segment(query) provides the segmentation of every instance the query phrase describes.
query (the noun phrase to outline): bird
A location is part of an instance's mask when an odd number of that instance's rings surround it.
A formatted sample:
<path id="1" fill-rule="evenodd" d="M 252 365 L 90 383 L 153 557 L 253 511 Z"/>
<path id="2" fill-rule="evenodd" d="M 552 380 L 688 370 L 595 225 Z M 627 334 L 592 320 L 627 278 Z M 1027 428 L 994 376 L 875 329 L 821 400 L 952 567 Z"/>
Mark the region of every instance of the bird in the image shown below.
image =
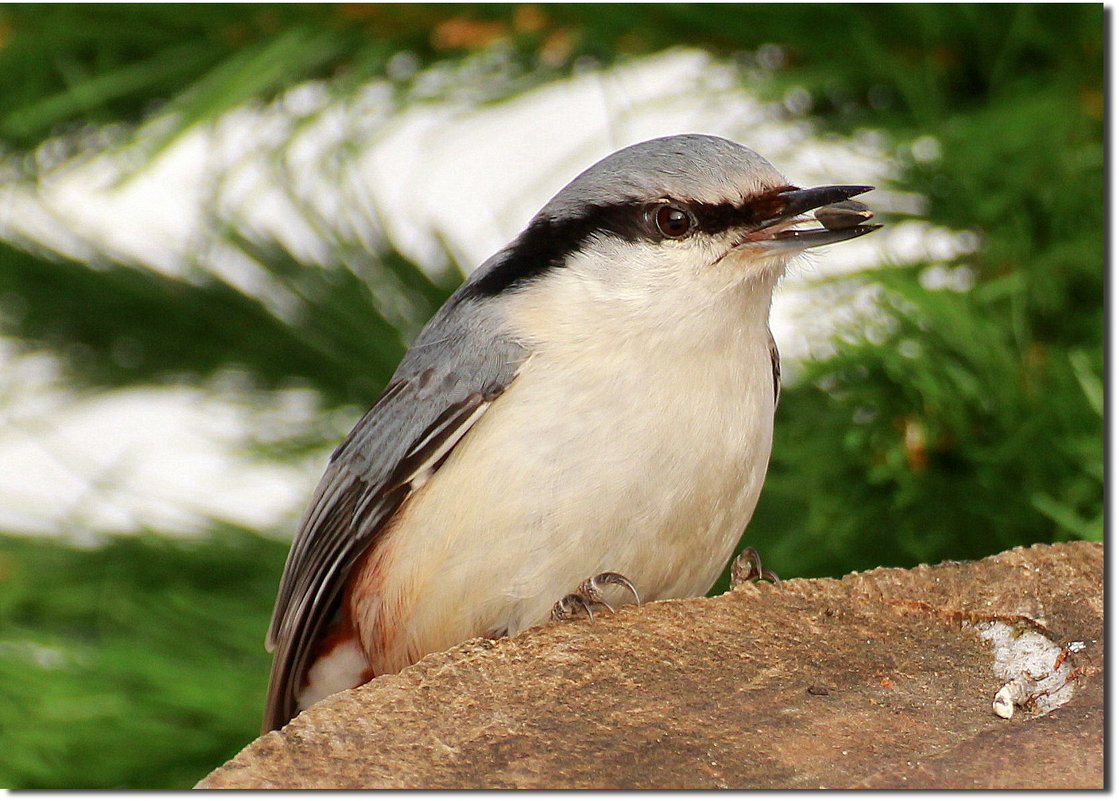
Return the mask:
<path id="1" fill-rule="evenodd" d="M 555 195 L 511 242 L 472 272 L 419 333 L 375 404 L 333 453 L 293 538 L 265 644 L 274 655 L 262 731 L 278 729 L 311 704 L 474 637 L 500 637 L 632 594 L 637 601 L 706 594 L 722 572 L 753 513 L 767 471 L 780 384 L 780 358 L 768 323 L 773 291 L 790 260 L 807 249 L 851 239 L 877 229 L 861 211 L 837 211 L 823 228 L 797 228 L 806 215 L 873 189 L 862 184 L 796 188 L 765 158 L 737 142 L 706 134 L 678 134 L 627 146 L 587 168 Z"/>

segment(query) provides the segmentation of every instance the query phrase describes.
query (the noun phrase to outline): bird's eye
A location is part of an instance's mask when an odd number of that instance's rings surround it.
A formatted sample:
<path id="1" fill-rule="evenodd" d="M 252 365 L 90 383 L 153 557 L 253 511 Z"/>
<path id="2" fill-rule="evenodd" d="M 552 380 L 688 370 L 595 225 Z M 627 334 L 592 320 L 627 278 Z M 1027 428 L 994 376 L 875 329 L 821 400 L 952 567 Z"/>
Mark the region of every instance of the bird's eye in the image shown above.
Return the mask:
<path id="1" fill-rule="evenodd" d="M 665 205 L 656 210 L 655 219 L 657 227 L 664 236 L 671 238 L 679 238 L 685 236 L 692 229 L 692 218 L 687 211 L 677 206 Z"/>

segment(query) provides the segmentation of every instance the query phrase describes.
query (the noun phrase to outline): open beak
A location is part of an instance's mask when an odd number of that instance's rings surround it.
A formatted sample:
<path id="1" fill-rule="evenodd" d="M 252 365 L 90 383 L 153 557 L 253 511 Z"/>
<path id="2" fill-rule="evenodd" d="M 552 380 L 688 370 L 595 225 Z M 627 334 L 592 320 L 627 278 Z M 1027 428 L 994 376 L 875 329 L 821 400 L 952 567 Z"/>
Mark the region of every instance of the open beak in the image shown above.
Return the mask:
<path id="1" fill-rule="evenodd" d="M 774 198 L 776 202 L 772 214 L 757 225 L 747 238 L 750 243 L 763 246 L 769 250 L 799 250 L 826 245 L 858 237 L 883 227 L 882 225 L 863 223 L 874 215 L 865 205 L 848 199 L 872 190 L 873 186 L 825 186 L 805 189 L 794 189 L 777 193 Z M 799 215 L 818 209 L 816 218 L 825 225 L 819 228 L 794 229 L 789 226 L 808 221 Z"/>

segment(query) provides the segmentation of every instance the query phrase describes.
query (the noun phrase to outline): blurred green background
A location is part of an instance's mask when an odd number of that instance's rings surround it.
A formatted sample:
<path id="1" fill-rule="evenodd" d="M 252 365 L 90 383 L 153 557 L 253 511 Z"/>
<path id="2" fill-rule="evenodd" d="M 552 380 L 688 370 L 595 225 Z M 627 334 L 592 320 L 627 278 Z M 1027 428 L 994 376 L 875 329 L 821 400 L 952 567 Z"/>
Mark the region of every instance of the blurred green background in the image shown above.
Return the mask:
<path id="1" fill-rule="evenodd" d="M 88 5 L 0 6 L 0 187 L 48 182 L 53 167 L 87 148 L 126 148 L 147 119 L 165 120 L 144 142 L 136 172 L 193 129 L 247 103 L 272 101 L 305 81 L 323 82 L 340 103 L 387 75 L 399 103 L 407 105 L 424 73 L 500 49 L 508 69 L 501 81 L 480 88 L 472 102 L 491 105 L 593 66 L 599 70 L 686 45 L 749 67 L 758 53 L 781 54 L 763 73 L 743 67 L 742 79 L 758 97 L 777 102 L 794 88 L 810 101 L 805 116 L 822 137 L 874 131 L 898 161 L 892 189 L 923 195 L 927 222 L 976 235 L 980 248 L 938 266 L 969 270 L 966 292 L 933 285 L 921 261 L 843 277 L 872 288 L 889 322 L 869 328 L 854 321 L 836 331 L 834 352 L 803 364 L 783 389 L 770 475 L 747 539 L 783 577 L 833 575 L 877 566 L 976 558 L 1021 544 L 1103 536 L 1104 152 L 1104 12 L 1100 5 L 253 5 Z M 269 662 L 261 644 L 291 530 L 259 531 L 213 519 L 198 537 L 171 537 L 154 529 L 88 539 L 0 535 L 0 785 L 18 788 L 170 788 L 190 786 L 256 735 Z M 454 270 L 425 271 L 390 245 L 336 235 L 326 259 L 313 260 L 229 225 L 225 242 L 289 289 L 295 311 L 285 315 L 215 274 L 176 277 L 100 252 L 83 259 L 16 236 L 0 243 L 0 332 L 19 354 L 48 353 L 60 361 L 70 391 L 83 397 L 126 387 L 199 385 L 234 369 L 249 396 L 295 386 L 312 391 L 331 421 L 250 444 L 260 459 L 316 461 L 374 399 L 411 336 L 459 280 Z M 936 158 L 914 158 L 915 142 L 936 143 Z M 386 310 L 384 286 L 406 301 Z M 143 357 L 120 358 L 122 340 Z M 393 70 L 405 51 L 412 69 Z"/>

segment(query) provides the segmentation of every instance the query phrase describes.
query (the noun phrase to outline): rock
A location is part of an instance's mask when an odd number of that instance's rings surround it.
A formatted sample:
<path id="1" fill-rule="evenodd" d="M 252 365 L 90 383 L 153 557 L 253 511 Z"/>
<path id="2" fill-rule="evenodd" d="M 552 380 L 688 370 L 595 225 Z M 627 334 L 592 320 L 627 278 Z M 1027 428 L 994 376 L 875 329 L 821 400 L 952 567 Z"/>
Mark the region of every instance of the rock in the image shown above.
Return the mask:
<path id="1" fill-rule="evenodd" d="M 750 583 L 719 597 L 660 602 L 620 609 L 616 615 L 543 626 L 500 641 L 473 640 L 316 705 L 279 731 L 261 737 L 197 785 L 203 788 L 1103 788 L 1103 547 L 1081 542 L 1019 548 L 976 562 L 877 570 L 836 579 L 789 580 L 782 587 Z M 1020 678 L 1012 698 L 1022 704 L 1005 720 L 991 707 L 1000 688 Z M 1013 650 L 1019 633 L 1031 635 L 1028 659 Z M 1052 655 L 1056 679 L 1035 675 Z M 1047 681 L 1048 696 L 1028 697 Z"/>

